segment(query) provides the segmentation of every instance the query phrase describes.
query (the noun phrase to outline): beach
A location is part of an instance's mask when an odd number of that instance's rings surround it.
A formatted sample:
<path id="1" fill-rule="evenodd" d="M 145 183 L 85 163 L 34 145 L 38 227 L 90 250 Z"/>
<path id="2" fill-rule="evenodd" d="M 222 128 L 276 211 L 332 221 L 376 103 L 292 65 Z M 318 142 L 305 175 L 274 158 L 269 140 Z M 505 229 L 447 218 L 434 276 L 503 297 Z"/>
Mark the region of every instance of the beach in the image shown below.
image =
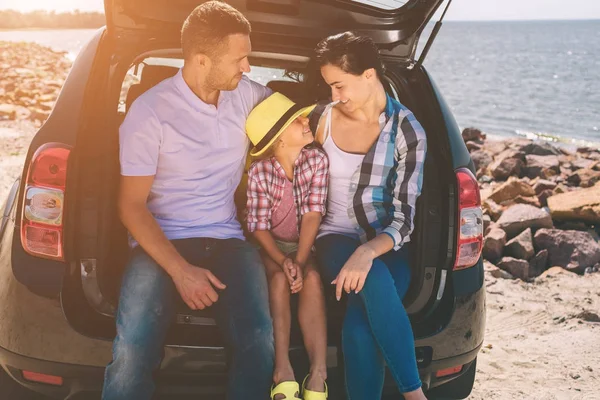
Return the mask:
<path id="1" fill-rule="evenodd" d="M 600 399 L 600 257 L 600 249 L 596 216 L 600 219 L 600 197 L 584 206 L 594 215 L 583 223 L 576 218 L 582 207 L 569 203 L 564 194 L 600 192 L 600 154 L 592 139 L 566 143 L 530 140 L 525 137 L 489 134 L 473 129 L 464 131 L 463 137 L 475 161 L 485 210 L 486 240 L 485 284 L 487 292 L 487 320 L 485 340 L 478 361 L 475 387 L 470 399 L 541 399 L 545 400 Z M 50 112 L 71 65 L 70 51 L 55 51 L 37 44 L 0 42 L 0 205 L 4 201 L 13 182 L 21 172 L 30 141 Z M 565 263 L 545 249 L 543 240 L 554 243 L 563 239 L 564 232 L 582 232 L 581 243 L 572 244 L 590 256 Z M 527 212 L 535 214 L 524 226 L 520 215 L 510 216 L 523 208 L 528 205 Z"/>

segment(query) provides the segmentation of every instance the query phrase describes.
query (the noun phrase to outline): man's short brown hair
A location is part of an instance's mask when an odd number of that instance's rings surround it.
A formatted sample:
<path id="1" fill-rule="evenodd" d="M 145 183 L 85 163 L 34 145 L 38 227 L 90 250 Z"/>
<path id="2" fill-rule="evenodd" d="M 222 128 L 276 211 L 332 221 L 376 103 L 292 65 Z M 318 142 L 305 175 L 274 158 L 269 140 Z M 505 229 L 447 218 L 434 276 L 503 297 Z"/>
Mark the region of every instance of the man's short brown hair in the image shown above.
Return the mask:
<path id="1" fill-rule="evenodd" d="M 185 21 L 182 28 L 181 35 L 181 41 L 184 59 L 187 59 L 192 56 L 199 53 L 205 54 L 211 57 L 218 55 L 220 47 L 228 36 L 232 34 L 250 34 L 251 30 L 250 23 L 241 12 L 226 3 L 217 0 L 213 0 L 202 4 L 195 8 Z"/>

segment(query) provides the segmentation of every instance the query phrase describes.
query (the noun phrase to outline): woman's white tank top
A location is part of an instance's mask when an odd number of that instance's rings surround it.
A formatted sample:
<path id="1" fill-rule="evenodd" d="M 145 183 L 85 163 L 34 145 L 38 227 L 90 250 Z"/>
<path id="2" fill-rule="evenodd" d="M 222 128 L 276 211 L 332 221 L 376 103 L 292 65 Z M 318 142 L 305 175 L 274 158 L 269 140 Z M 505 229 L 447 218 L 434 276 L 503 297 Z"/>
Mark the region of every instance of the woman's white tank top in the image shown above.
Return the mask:
<path id="1" fill-rule="evenodd" d="M 326 124 L 324 130 L 324 137 L 323 148 L 327 154 L 329 161 L 329 181 L 327 207 L 327 212 L 321 224 L 317 238 L 329 234 L 342 234 L 354 237 L 358 237 L 355 225 L 348 215 L 348 209 L 349 193 L 351 182 L 351 177 L 363 161 L 365 155 L 345 152 L 336 145 L 331 134 L 331 125 L 332 105 L 326 111 Z"/>

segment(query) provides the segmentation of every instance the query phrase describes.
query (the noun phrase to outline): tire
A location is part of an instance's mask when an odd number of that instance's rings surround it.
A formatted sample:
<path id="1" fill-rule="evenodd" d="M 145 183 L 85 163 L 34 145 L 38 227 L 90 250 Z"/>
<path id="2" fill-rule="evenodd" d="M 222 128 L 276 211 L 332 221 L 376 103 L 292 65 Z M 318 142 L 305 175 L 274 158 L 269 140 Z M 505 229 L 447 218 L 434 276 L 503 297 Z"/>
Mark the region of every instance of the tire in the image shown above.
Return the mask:
<path id="1" fill-rule="evenodd" d="M 435 388 L 427 392 L 427 396 L 429 400 L 459 400 L 466 399 L 471 393 L 474 383 L 476 371 L 477 357 L 471 364 L 466 372 L 458 378 L 451 381 L 445 384 Z"/>
<path id="2" fill-rule="evenodd" d="M 10 377 L 2 367 L 0 367 L 0 399 L 13 400 L 49 400 L 49 398 L 47 397 L 29 390 L 21 385 Z"/>

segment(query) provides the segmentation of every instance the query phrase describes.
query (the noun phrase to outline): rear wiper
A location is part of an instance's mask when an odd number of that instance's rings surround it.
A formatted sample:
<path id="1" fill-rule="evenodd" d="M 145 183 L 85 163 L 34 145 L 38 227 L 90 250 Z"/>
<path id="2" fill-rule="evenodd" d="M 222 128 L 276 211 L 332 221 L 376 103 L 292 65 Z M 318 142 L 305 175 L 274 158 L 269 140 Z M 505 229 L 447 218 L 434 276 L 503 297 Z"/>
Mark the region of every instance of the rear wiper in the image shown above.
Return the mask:
<path id="1" fill-rule="evenodd" d="M 449 0 L 440 18 L 436 23 L 428 40 L 424 47 L 419 59 L 415 65 L 416 68 L 420 68 L 431 47 L 431 46 L 437 35 L 442 25 L 442 21 L 444 18 L 452 1 L 453 0 Z"/>

